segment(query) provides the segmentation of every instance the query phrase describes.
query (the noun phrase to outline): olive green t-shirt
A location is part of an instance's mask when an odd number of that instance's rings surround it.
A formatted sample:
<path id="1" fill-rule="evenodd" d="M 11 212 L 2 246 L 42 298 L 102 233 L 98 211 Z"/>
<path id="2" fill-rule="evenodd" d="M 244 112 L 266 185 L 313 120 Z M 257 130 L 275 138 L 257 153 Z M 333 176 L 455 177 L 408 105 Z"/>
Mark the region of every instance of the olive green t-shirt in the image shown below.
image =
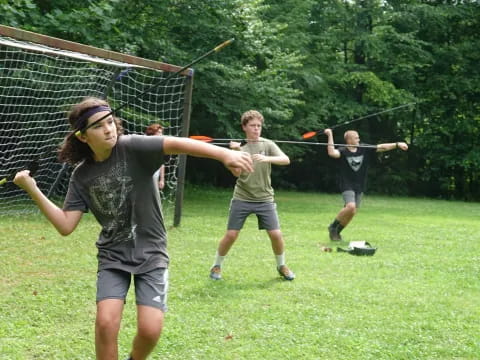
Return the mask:
<path id="1" fill-rule="evenodd" d="M 274 196 L 274 191 L 271 185 L 271 163 L 254 161 L 254 171 L 250 173 L 243 172 L 237 179 L 233 194 L 233 198 L 239 200 L 257 202 L 273 202 Z M 261 154 L 267 156 L 280 156 L 285 155 L 277 145 L 273 141 L 260 137 L 258 142 L 250 142 L 241 147 L 241 151 L 247 152 L 251 154 Z"/>

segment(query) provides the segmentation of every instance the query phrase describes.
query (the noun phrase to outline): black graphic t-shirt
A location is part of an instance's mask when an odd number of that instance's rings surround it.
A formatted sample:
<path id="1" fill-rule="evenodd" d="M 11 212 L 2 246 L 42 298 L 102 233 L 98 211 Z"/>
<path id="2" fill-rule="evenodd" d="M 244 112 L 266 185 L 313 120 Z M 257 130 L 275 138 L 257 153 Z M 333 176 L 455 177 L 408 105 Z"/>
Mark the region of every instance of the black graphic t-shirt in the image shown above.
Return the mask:
<path id="1" fill-rule="evenodd" d="M 163 137 L 153 136 L 125 135 L 119 137 L 110 157 L 102 162 L 84 161 L 77 166 L 72 174 L 63 210 L 79 210 L 85 212 L 90 210 L 102 227 L 97 241 L 99 269 L 113 268 L 135 273 L 143 273 L 159 267 L 168 267 L 169 260 L 166 248 L 166 233 L 161 210 L 159 190 L 153 175 L 163 163 Z"/>
<path id="2" fill-rule="evenodd" d="M 354 153 L 345 147 L 339 148 L 339 149 L 341 155 L 339 159 L 340 163 L 339 182 L 340 191 L 352 190 L 356 192 L 362 192 L 365 190 L 368 166 L 369 166 L 371 156 L 376 152 L 376 148 L 358 148 Z"/>

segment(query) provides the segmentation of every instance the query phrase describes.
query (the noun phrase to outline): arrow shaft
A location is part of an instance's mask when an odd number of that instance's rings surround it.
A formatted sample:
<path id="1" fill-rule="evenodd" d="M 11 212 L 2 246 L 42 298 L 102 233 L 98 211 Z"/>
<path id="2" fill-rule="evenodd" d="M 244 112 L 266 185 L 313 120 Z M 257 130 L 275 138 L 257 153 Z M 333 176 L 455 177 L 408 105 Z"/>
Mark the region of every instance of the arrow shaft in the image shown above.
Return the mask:
<path id="1" fill-rule="evenodd" d="M 416 103 L 412 102 L 414 103 L 409 103 L 405 104 L 392 108 L 381 111 L 363 116 L 346 122 L 335 125 L 330 127 L 330 129 L 334 129 L 341 126 L 353 123 L 354 122 L 362 120 L 379 115 L 385 113 L 397 110 L 404 107 L 409 106 Z"/>
<path id="2" fill-rule="evenodd" d="M 367 148 L 377 148 L 377 145 L 361 144 L 357 145 L 353 145 L 341 143 L 336 143 L 332 144 L 321 142 L 294 141 L 286 140 L 270 140 L 276 143 L 280 143 L 295 144 L 304 145 L 327 146 L 331 145 L 336 146 L 350 147 Z M 216 145 L 224 146 L 229 144 L 222 142 L 217 141 L 245 141 L 246 143 L 250 143 L 263 142 L 262 140 L 258 141 L 242 139 L 211 139 L 216 142 L 211 142 L 211 144 Z"/>
<path id="3" fill-rule="evenodd" d="M 213 52 L 217 52 L 234 41 L 234 39 L 229 39 L 191 62 L 165 78 L 161 79 L 148 88 L 136 97 L 141 97 L 160 85 L 167 82 L 175 76 L 181 73 L 202 60 L 213 53 Z M 82 129 L 76 129 L 73 133 L 78 136 L 89 128 L 93 126 L 97 123 L 103 120 L 109 116 L 117 112 L 129 104 L 129 102 L 125 102 L 119 106 L 103 116 Z"/>

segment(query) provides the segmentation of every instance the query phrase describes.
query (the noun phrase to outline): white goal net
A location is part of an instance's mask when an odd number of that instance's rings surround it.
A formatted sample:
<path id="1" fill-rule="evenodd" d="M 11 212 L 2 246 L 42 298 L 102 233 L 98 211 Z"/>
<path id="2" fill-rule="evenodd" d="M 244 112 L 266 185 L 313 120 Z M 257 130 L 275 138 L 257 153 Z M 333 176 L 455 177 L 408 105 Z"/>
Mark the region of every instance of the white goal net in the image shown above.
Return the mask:
<path id="1" fill-rule="evenodd" d="M 66 113 L 71 106 L 87 96 L 94 96 L 106 99 L 114 109 L 122 105 L 118 115 L 123 121 L 123 125 L 126 133 L 144 134 L 146 126 L 159 122 L 164 128 L 164 135 L 187 136 L 192 73 L 172 75 L 179 67 L 167 66 L 163 70 L 44 45 L 16 39 L 0 34 L 0 178 L 3 183 L 0 188 L 1 215 L 36 211 L 25 192 L 21 190 L 9 181 L 12 174 L 29 167 L 33 160 L 39 165 L 34 177 L 41 190 L 51 198 L 61 203 L 66 192 L 71 168 L 57 161 L 57 147 L 71 130 L 66 119 Z M 179 185 L 183 187 L 183 179 L 178 179 L 180 156 L 169 156 L 165 164 L 165 187 L 162 194 L 164 212 L 172 214 L 174 206 L 182 206 L 175 201 Z"/>

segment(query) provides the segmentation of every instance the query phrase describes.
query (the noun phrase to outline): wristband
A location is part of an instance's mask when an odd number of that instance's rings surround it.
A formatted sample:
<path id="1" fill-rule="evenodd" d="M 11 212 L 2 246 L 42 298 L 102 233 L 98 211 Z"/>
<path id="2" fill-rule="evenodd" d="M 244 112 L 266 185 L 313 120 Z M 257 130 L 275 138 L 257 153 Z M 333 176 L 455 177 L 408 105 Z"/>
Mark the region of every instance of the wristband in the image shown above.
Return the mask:
<path id="1" fill-rule="evenodd" d="M 398 142 L 396 142 L 396 149 L 398 149 L 399 145 L 398 147 Z"/>

